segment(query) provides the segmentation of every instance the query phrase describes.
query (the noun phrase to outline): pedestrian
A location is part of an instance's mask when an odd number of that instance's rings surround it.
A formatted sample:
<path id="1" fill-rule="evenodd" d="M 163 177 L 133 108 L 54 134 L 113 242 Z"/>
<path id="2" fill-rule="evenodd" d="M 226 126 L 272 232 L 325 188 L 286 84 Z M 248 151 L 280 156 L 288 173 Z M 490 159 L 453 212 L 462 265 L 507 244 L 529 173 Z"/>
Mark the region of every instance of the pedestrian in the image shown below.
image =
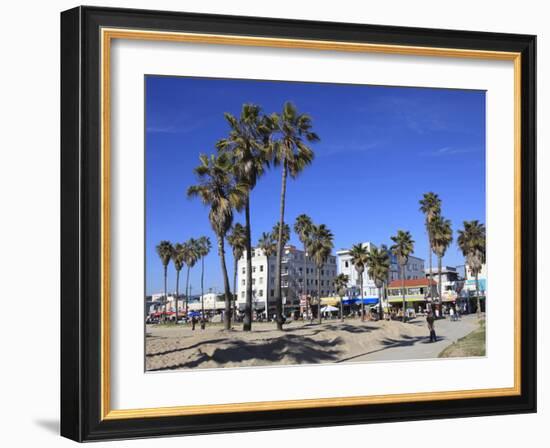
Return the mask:
<path id="1" fill-rule="evenodd" d="M 449 309 L 450 320 L 451 322 L 455 321 L 455 315 L 453 307 L 451 306 Z"/>
<path id="2" fill-rule="evenodd" d="M 196 324 L 196 320 L 195 316 L 192 316 L 191 323 L 192 321 L 192 329 L 194 332 Z"/>
<path id="3" fill-rule="evenodd" d="M 435 342 L 437 341 L 434 324 L 435 320 L 433 315 L 431 311 L 429 311 L 426 318 L 427 325 L 430 333 L 430 342 Z"/>

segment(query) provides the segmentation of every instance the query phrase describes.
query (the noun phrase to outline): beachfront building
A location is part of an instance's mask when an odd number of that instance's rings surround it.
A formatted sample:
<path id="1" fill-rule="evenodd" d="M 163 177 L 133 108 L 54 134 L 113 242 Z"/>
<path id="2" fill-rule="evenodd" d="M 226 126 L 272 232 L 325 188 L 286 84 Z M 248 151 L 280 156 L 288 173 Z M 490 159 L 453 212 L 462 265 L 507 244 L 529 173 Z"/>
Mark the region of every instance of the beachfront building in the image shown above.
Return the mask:
<path id="1" fill-rule="evenodd" d="M 441 275 L 443 302 L 455 301 L 457 297 L 458 282 L 461 281 L 460 272 L 456 267 L 446 266 L 442 266 Z M 431 279 L 437 284 L 439 283 L 439 272 L 437 267 L 432 267 Z M 426 278 L 430 278 L 430 271 L 428 267 L 425 271 L 426 275 Z M 435 289 L 434 294 L 435 298 L 437 298 L 436 294 L 439 290 Z"/>
<path id="2" fill-rule="evenodd" d="M 337 252 L 337 259 L 338 272 L 348 276 L 348 296 L 362 297 L 368 301 L 365 303 L 377 303 L 378 299 L 378 290 L 374 282 L 368 275 L 367 268 L 363 274 L 363 291 L 360 291 L 360 285 L 359 276 L 351 260 L 350 249 L 342 249 Z M 424 278 L 424 260 L 410 255 L 407 265 L 405 265 L 405 279 L 420 279 Z M 390 253 L 390 264 L 389 281 L 400 279 L 399 268 L 396 257 Z M 361 244 L 369 251 L 375 246 L 372 242 L 366 242 Z M 346 297 L 347 301 L 351 297 Z"/>
<path id="3" fill-rule="evenodd" d="M 430 284 L 430 280 L 426 277 L 422 278 L 399 280 L 395 280 L 389 283 L 387 290 L 387 306 L 391 309 L 401 310 L 403 302 L 403 289 L 405 292 L 406 307 L 415 311 L 421 310 L 425 310 L 428 304 L 431 300 L 429 296 Z M 433 288 L 436 288 L 436 282 L 432 280 L 431 284 Z"/>
<path id="4" fill-rule="evenodd" d="M 189 304 L 189 312 L 197 311 L 201 311 L 204 306 L 205 314 L 217 314 L 225 310 L 225 295 L 211 292 L 204 294 L 204 295 L 201 301 L 201 295 L 190 297 Z M 230 305 L 233 306 L 233 303 Z"/>
<path id="5" fill-rule="evenodd" d="M 314 262 L 307 257 L 304 252 L 292 245 L 286 245 L 283 251 L 281 274 L 282 279 L 281 283 L 284 313 L 287 317 L 293 312 L 303 309 L 305 302 L 304 293 L 311 297 L 316 297 L 318 288 L 317 271 Z M 255 313 L 265 315 L 267 309 L 269 318 L 275 314 L 275 289 L 276 267 L 276 255 L 267 257 L 262 249 L 254 247 L 252 255 L 252 306 Z M 331 255 L 321 270 L 320 275 L 321 297 L 334 295 L 333 281 L 336 275 L 337 270 L 335 257 Z M 237 301 L 237 309 L 242 312 L 245 308 L 246 296 L 246 252 L 238 262 Z"/>
<path id="6" fill-rule="evenodd" d="M 475 276 L 472 274 L 468 265 L 466 265 L 466 277 L 464 283 L 463 293 L 462 296 L 466 299 L 468 299 L 468 310 L 472 312 L 475 310 L 477 301 L 475 298 L 476 296 L 476 285 Z M 487 269 L 486 264 L 483 264 L 481 270 L 478 275 L 479 292 L 480 296 L 481 310 L 484 311 L 487 293 Z"/>

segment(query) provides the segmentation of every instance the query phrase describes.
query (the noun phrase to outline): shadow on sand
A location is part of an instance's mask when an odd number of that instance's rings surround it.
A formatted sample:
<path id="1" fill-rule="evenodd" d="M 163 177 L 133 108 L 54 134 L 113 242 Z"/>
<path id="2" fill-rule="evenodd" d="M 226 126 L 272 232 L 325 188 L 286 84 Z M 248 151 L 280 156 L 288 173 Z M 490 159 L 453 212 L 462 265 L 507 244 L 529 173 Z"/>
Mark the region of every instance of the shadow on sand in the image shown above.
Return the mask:
<path id="1" fill-rule="evenodd" d="M 276 362 L 286 357 L 291 359 L 294 364 L 329 362 L 335 362 L 343 351 L 337 347 L 343 343 L 341 338 L 337 338 L 327 341 L 317 341 L 311 338 L 289 334 L 285 335 L 271 340 L 257 342 L 237 340 L 227 341 L 227 346 L 215 349 L 211 355 L 199 350 L 194 359 L 181 363 L 150 370 L 155 371 L 198 367 L 207 362 L 212 361 L 221 366 L 228 363 L 252 360 L 263 362 L 267 364 Z"/>

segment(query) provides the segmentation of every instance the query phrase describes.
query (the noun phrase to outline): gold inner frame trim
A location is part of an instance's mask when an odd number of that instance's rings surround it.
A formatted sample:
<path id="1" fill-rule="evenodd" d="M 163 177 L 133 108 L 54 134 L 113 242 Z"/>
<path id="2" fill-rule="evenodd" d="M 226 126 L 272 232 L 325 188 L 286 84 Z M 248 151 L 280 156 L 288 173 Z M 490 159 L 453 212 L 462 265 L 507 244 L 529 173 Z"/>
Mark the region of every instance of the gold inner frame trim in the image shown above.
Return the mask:
<path id="1" fill-rule="evenodd" d="M 101 220 L 101 347 L 101 385 L 100 408 L 102 420 L 143 418 L 273 410 L 298 409 L 358 405 L 510 396 L 521 394 L 521 235 L 521 53 L 448 48 L 409 46 L 329 41 L 188 33 L 150 31 L 131 29 L 101 28 Z M 110 364 L 110 224 L 110 125 L 110 51 L 112 39 L 122 39 L 263 47 L 368 53 L 498 60 L 514 61 L 514 261 L 514 387 L 504 388 L 362 396 L 310 399 L 179 406 L 116 410 L 110 408 L 111 395 L 110 384 L 111 373 Z"/>

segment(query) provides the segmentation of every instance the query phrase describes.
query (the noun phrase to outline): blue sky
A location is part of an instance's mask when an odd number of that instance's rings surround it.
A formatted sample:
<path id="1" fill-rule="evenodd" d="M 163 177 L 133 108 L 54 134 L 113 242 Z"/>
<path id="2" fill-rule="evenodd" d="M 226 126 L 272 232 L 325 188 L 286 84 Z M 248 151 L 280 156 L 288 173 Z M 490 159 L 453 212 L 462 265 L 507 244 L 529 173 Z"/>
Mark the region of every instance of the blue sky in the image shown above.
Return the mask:
<path id="1" fill-rule="evenodd" d="M 485 92 L 479 91 L 287 82 L 146 76 L 146 294 L 162 291 L 162 266 L 154 248 L 161 239 L 180 243 L 191 237 L 209 236 L 216 243 L 207 218 L 208 210 L 197 200 L 186 199 L 186 189 L 196 182 L 192 169 L 197 165 L 199 153 L 214 153 L 214 143 L 227 134 L 228 127 L 223 117 L 224 111 L 239 115 L 242 104 L 248 102 L 260 105 L 266 113 L 280 111 L 285 100 L 293 101 L 299 111 L 309 113 L 321 141 L 312 145 L 316 155 L 314 162 L 297 179 L 288 181 L 285 221 L 292 224 L 297 214 L 306 213 L 317 223 L 325 223 L 334 233 L 336 250 L 361 241 L 390 244 L 390 238 L 398 229 L 409 230 L 415 241 L 415 255 L 427 258 L 427 239 L 418 202 L 424 192 L 433 191 L 441 195 L 443 215 L 451 220 L 455 231 L 467 220 L 477 219 L 485 223 Z M 262 232 L 271 230 L 278 218 L 281 177 L 280 169 L 271 169 L 260 181 L 251 196 L 252 236 L 254 244 Z M 219 258 L 214 245 L 206 261 L 206 289 L 221 290 L 222 282 Z M 444 264 L 455 265 L 464 263 L 454 241 L 444 259 Z M 200 269 L 195 267 L 190 278 L 194 293 L 199 292 Z M 169 271 L 169 289 L 174 290 L 175 273 L 172 267 Z M 228 249 L 227 262 L 232 276 L 233 257 Z M 290 242 L 301 245 L 294 233 Z M 236 215 L 236 221 L 244 222 L 244 216 Z"/>

